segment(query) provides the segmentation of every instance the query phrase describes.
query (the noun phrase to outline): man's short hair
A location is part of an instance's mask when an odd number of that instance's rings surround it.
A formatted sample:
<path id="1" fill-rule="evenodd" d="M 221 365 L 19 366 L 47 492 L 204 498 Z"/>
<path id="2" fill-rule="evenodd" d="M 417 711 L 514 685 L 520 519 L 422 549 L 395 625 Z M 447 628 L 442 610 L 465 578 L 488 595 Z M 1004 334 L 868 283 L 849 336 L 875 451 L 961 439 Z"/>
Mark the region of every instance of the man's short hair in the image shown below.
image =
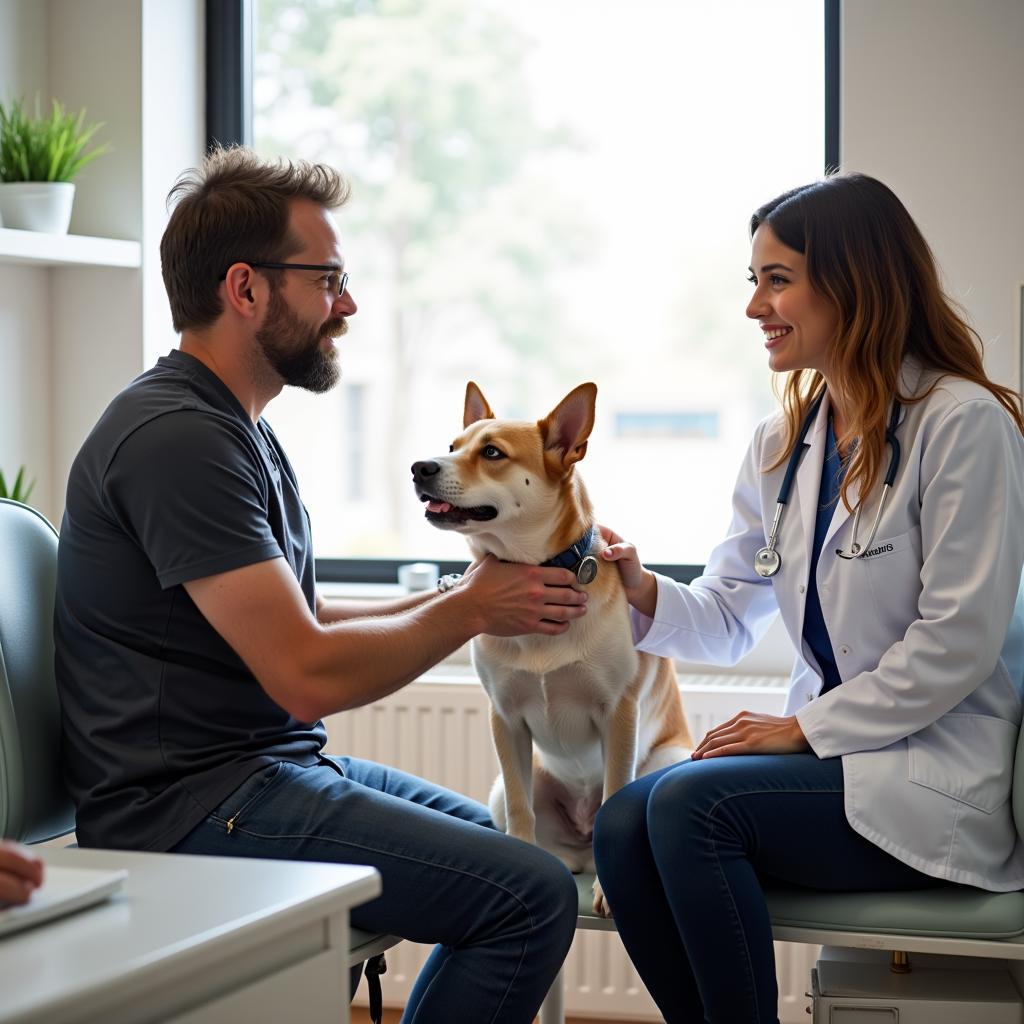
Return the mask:
<path id="1" fill-rule="evenodd" d="M 175 331 L 206 328 L 220 316 L 223 307 L 218 294 L 219 282 L 231 264 L 239 261 L 282 262 L 301 249 L 301 241 L 288 233 L 290 201 L 305 198 L 328 208 L 337 208 L 347 200 L 351 186 L 337 170 L 323 164 L 281 159 L 271 162 L 262 159 L 248 147 L 213 148 L 198 168 L 191 168 L 181 175 L 168 195 L 168 206 L 174 207 L 160 245 L 162 272 Z"/>

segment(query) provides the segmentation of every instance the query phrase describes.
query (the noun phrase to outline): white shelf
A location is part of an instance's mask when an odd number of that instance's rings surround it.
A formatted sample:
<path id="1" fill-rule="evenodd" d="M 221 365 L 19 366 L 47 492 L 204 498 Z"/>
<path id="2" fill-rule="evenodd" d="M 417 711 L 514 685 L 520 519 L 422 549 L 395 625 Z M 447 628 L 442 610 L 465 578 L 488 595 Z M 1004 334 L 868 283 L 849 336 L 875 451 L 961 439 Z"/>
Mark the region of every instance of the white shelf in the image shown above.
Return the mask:
<path id="1" fill-rule="evenodd" d="M 60 235 L 4 228 L 0 228 L 0 263 L 46 266 L 100 266 L 136 268 L 141 267 L 141 244 L 135 241 L 76 235 Z"/>

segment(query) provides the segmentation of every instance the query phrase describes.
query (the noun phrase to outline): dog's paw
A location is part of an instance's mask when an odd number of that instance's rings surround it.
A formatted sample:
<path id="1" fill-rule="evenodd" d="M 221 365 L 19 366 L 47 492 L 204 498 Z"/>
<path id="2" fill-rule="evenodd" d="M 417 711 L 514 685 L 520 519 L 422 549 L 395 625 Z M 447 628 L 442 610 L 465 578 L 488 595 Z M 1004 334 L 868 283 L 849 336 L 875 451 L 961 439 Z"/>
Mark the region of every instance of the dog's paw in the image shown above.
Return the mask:
<path id="1" fill-rule="evenodd" d="M 593 892 L 593 912 L 599 916 L 607 918 L 611 916 L 611 910 L 599 880 L 595 878 L 592 890 Z"/>

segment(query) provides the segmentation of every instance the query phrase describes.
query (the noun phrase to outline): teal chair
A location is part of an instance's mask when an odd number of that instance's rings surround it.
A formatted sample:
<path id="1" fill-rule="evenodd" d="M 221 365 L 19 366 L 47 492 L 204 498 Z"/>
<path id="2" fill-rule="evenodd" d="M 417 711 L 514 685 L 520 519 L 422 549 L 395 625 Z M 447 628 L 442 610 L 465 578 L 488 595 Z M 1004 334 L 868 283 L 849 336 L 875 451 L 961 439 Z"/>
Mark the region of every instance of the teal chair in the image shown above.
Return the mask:
<path id="1" fill-rule="evenodd" d="M 911 953 L 1024 961 L 1024 891 L 996 893 L 949 884 L 918 892 L 822 892 L 794 889 L 772 889 L 766 892 L 775 940 L 845 948 L 890 952 L 892 968 L 907 972 Z M 1024 691 L 1024 577 L 1004 649 L 1004 660 L 1020 674 Z M 578 929 L 615 931 L 614 921 L 596 916 L 592 910 L 593 874 L 576 877 L 579 899 Z M 1016 747 L 1012 796 L 1013 816 L 1018 833 L 1024 841 L 1024 730 Z M 540 1014 L 540 1024 L 564 1024 L 563 982 L 560 975 L 545 1001 Z"/>
<path id="2" fill-rule="evenodd" d="M 50 841 L 74 831 L 74 806 L 61 781 L 59 757 L 60 739 L 60 713 L 53 666 L 54 658 L 52 623 L 56 575 L 57 535 L 46 519 L 32 508 L 0 498 L 0 707 L 0 837 L 31 843 Z"/>
<path id="3" fill-rule="evenodd" d="M 49 841 L 72 833 L 75 825 L 74 805 L 62 782 L 60 771 L 60 709 L 54 673 L 53 619 L 57 558 L 57 534 L 51 524 L 34 509 L 7 499 L 0 499 L 0 726 L 0 837 L 30 844 Z M 379 1021 L 379 981 L 373 976 L 383 972 L 382 953 L 401 940 L 396 937 L 351 930 L 349 965 L 353 968 L 366 962 L 371 994 L 371 1008 Z"/>

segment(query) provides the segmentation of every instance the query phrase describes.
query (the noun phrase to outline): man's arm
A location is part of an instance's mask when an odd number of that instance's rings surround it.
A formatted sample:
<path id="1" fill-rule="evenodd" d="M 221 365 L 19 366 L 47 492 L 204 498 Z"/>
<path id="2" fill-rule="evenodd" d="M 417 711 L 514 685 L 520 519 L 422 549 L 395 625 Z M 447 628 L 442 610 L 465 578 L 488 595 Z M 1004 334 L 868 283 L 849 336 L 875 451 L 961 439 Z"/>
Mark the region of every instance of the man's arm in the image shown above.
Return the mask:
<path id="1" fill-rule="evenodd" d="M 574 575 L 567 569 L 506 564 L 488 556 L 470 571 L 459 586 L 445 594 L 416 599 L 414 606 L 395 614 L 323 624 L 310 611 L 296 579 L 282 557 L 185 583 L 185 590 L 208 621 L 244 661 L 270 697 L 295 718 L 307 722 L 376 700 L 406 685 L 478 633 L 508 636 L 530 633 L 557 635 L 585 611 L 586 595 L 568 587 Z"/>
<path id="2" fill-rule="evenodd" d="M 316 597 L 316 618 L 322 625 L 359 618 L 387 616 L 410 610 L 438 595 L 434 589 L 392 599 L 373 601 L 324 598 L 318 591 Z"/>

